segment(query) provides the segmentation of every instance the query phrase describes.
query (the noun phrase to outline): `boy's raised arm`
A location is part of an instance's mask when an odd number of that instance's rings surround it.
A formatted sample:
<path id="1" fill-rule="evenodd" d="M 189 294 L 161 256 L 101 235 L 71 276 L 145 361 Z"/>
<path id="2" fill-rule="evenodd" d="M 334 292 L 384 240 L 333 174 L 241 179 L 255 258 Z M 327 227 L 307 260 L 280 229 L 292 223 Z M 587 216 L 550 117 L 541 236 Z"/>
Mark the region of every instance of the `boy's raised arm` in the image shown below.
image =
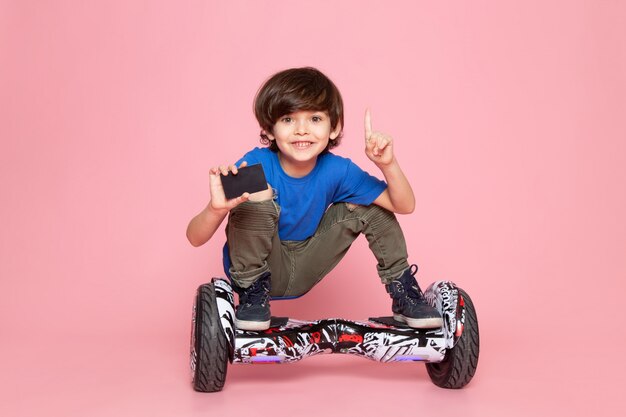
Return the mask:
<path id="1" fill-rule="evenodd" d="M 415 196 L 409 183 L 393 153 L 393 138 L 383 133 L 372 130 L 370 109 L 367 109 L 365 115 L 365 152 L 369 159 L 374 162 L 383 174 L 387 183 L 388 187 L 373 203 L 394 212 L 401 214 L 407 214 L 412 213 L 415 207 Z"/>

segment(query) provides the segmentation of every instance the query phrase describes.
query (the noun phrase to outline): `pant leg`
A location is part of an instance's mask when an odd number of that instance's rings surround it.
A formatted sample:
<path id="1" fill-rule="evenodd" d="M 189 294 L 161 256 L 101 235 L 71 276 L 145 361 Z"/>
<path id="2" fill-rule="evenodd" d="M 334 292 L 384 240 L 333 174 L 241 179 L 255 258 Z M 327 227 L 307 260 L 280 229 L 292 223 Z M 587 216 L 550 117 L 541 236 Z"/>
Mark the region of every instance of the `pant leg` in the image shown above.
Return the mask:
<path id="1" fill-rule="evenodd" d="M 370 249 L 374 255 L 377 261 L 376 267 L 382 283 L 387 284 L 404 272 L 409 267 L 406 241 L 400 225 L 394 213 L 377 205 L 363 206 L 358 205 L 356 206 L 348 204 L 347 208 L 357 215 L 363 226 L 362 231 L 368 241 Z"/>
<path id="2" fill-rule="evenodd" d="M 271 275 L 271 296 L 281 296 L 285 294 L 294 264 L 291 256 L 292 252 L 287 245 L 282 244 L 279 237 L 277 225 L 281 208 L 273 201 L 269 201 L 253 202 L 249 201 L 241 204 L 231 211 L 226 229 L 231 265 L 229 272 L 234 283 L 241 288 L 248 288 L 263 273 L 270 271 Z"/>
<path id="3" fill-rule="evenodd" d="M 344 256 L 355 239 L 362 233 L 368 240 L 369 246 L 377 261 L 376 265 L 379 277 L 384 284 L 388 283 L 401 274 L 408 267 L 406 243 L 400 226 L 394 214 L 387 210 L 376 205 L 364 206 L 350 205 L 342 203 L 332 205 L 327 211 L 321 221 L 315 234 L 303 244 L 293 246 L 295 267 L 284 295 L 301 295 L 308 291 L 336 266 Z"/>
<path id="4" fill-rule="evenodd" d="M 247 288 L 261 275 L 270 270 L 267 260 L 272 249 L 274 240 L 277 235 L 277 227 L 279 215 L 279 209 L 273 200 L 256 202 L 248 201 L 241 204 L 230 211 L 226 231 L 231 265 L 229 271 L 231 277 L 235 284 L 242 288 Z"/>

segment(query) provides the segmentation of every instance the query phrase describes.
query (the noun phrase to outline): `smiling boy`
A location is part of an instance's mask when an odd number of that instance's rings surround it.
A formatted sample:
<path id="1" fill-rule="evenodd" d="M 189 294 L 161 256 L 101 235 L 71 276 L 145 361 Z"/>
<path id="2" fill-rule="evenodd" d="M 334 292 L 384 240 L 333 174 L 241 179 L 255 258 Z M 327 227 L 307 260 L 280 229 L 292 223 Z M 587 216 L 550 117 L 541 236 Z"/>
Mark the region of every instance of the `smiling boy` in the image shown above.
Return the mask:
<path id="1" fill-rule="evenodd" d="M 266 330 L 270 323 L 270 297 L 297 297 L 307 292 L 335 267 L 358 236 L 364 234 L 377 261 L 377 272 L 391 297 L 394 318 L 416 328 L 433 328 L 442 326 L 442 320 L 437 310 L 427 304 L 414 277 L 417 267 L 409 267 L 404 236 L 394 213 L 409 214 L 415 209 L 414 194 L 393 152 L 393 139 L 389 136 L 372 130 L 370 111 L 365 113 L 365 153 L 384 175 L 385 182 L 368 174 L 350 160 L 333 154 L 329 151 L 340 144 L 344 124 L 342 98 L 335 84 L 317 69 L 308 67 L 289 69 L 276 74 L 266 81 L 255 97 L 255 114 L 261 128 L 261 142 L 269 147 L 252 149 L 233 165 L 210 168 L 211 202 L 188 223 L 187 236 L 192 245 L 199 246 L 208 241 L 228 214 L 227 241 L 224 251 L 224 266 L 240 299 L 236 314 L 236 327 L 246 330 Z M 219 175 L 237 174 L 239 167 L 261 163 L 268 182 L 268 189 L 226 200 Z"/>

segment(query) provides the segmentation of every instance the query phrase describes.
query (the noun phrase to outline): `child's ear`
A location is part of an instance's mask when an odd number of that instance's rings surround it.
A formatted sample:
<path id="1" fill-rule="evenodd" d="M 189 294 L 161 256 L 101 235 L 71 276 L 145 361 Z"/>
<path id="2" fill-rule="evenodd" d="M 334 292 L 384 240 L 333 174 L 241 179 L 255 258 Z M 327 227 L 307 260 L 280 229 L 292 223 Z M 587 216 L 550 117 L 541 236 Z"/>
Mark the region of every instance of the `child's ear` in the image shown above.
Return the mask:
<path id="1" fill-rule="evenodd" d="M 335 140 L 339 135 L 341 133 L 342 127 L 340 122 L 338 122 L 337 125 L 337 127 L 331 132 L 329 137 L 331 141 L 332 140 Z"/>
<path id="2" fill-rule="evenodd" d="M 275 138 L 272 134 L 268 132 L 264 129 L 260 132 L 264 135 L 268 137 L 267 138 L 271 141 L 275 140 Z"/>

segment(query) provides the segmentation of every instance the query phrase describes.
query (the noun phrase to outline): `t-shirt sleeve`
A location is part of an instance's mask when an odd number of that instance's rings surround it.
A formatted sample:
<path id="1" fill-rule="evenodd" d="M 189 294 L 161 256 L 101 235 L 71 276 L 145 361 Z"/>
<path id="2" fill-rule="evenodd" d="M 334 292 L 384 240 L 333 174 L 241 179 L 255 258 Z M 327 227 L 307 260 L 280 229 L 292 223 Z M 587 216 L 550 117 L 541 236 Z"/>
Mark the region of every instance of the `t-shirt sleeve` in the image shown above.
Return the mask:
<path id="1" fill-rule="evenodd" d="M 260 161 L 255 156 L 252 151 L 246 153 L 243 157 L 238 160 L 235 164 L 238 168 L 244 161 L 246 161 L 248 166 L 260 163 Z"/>
<path id="2" fill-rule="evenodd" d="M 354 163 L 348 159 L 344 177 L 340 186 L 335 195 L 334 202 L 347 202 L 362 205 L 371 205 L 381 193 L 387 188 L 387 184 L 383 181 L 367 173 Z"/>

